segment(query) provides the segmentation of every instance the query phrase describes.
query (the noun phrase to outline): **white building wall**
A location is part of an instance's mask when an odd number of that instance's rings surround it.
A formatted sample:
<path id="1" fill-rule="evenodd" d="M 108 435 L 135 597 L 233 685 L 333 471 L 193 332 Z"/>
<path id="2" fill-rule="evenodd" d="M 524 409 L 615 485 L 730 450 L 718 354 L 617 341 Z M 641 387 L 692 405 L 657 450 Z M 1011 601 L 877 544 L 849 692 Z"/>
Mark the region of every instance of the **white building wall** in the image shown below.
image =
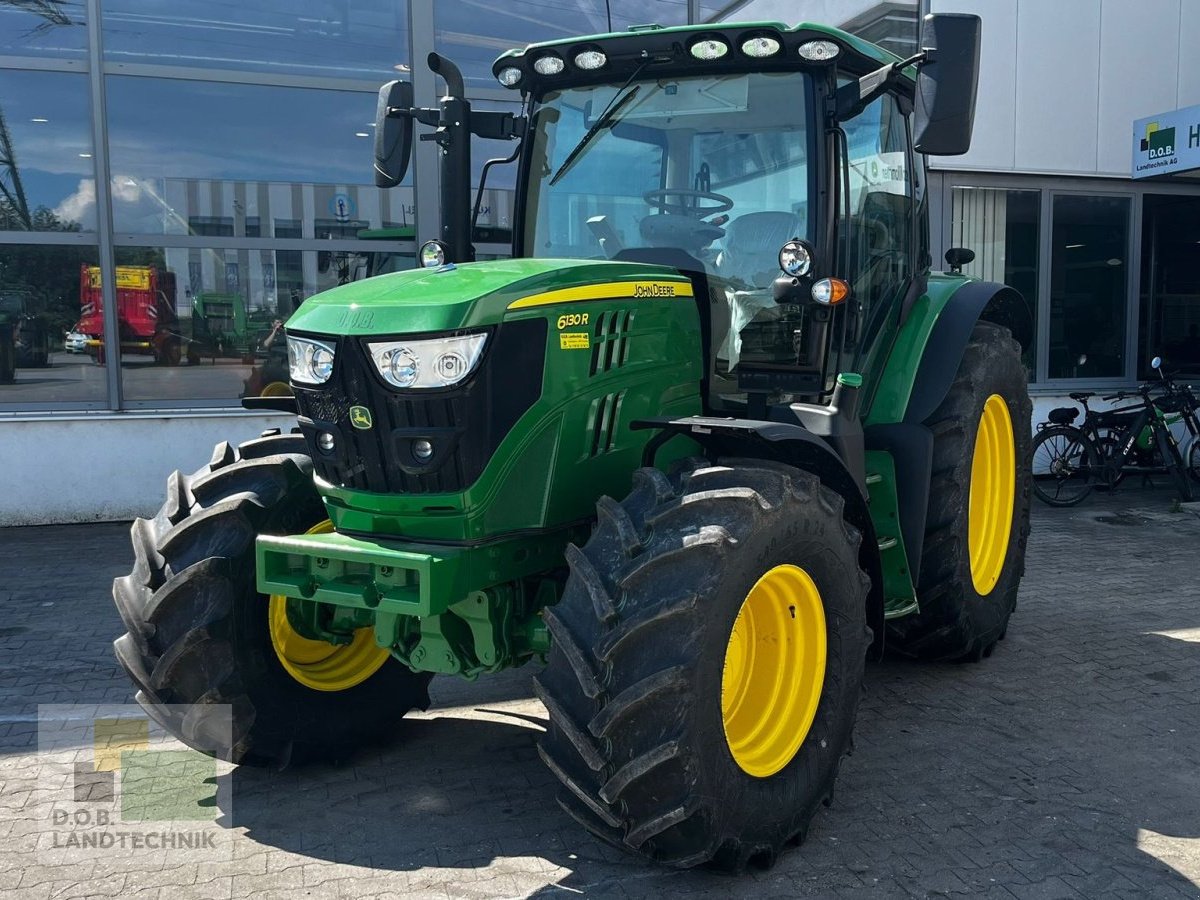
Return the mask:
<path id="1" fill-rule="evenodd" d="M 264 429 L 293 427 L 294 417 L 231 412 L 212 413 L 182 412 L 175 414 L 93 414 L 5 419 L 0 424 L 0 455 L 6 474 L 0 494 L 0 526 L 123 520 L 154 514 L 164 500 L 166 477 L 177 468 L 189 473 L 208 463 L 213 447 L 223 439 L 235 443 L 257 437 Z"/>
<path id="2" fill-rule="evenodd" d="M 934 168 L 1002 172 L 1053 173 L 1128 177 L 1130 173 L 1130 137 L 1133 119 L 1200 103 L 1200 68 L 1194 64 L 1192 43 L 1186 35 L 1200 35 L 1200 3 L 1190 0 L 931 0 L 932 12 L 973 12 L 984 20 L 979 91 L 972 150 L 961 157 L 933 159 Z"/>

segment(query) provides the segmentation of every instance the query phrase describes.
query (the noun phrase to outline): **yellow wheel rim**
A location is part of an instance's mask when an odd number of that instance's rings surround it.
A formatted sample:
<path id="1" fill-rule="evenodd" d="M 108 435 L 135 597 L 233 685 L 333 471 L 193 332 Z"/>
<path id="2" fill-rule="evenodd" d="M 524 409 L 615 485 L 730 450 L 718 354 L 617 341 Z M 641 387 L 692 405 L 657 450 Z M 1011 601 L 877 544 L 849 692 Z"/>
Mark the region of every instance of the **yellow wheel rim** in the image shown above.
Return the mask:
<path id="1" fill-rule="evenodd" d="M 271 595 L 269 601 L 269 627 L 272 646 L 282 666 L 295 680 L 309 688 L 322 691 L 342 691 L 360 684 L 380 669 L 390 656 L 389 651 L 375 644 L 373 629 L 366 627 L 356 630 L 350 644 L 337 645 L 304 637 L 293 629 L 287 618 L 287 598 L 282 595 Z M 333 524 L 327 520 L 309 529 L 308 534 L 327 533 L 333 531 Z"/>
<path id="2" fill-rule="evenodd" d="M 816 715 L 824 679 L 827 651 L 826 623 L 820 593 L 809 574 L 795 565 L 779 565 L 766 572 L 751 589 L 739 611 L 726 648 L 722 681 L 721 705 L 725 738 L 736 763 L 750 776 L 767 777 L 781 770 L 791 761 L 805 739 Z"/>
<path id="3" fill-rule="evenodd" d="M 968 540 L 972 581 L 976 592 L 981 595 L 989 594 L 999 580 L 1006 559 L 1012 521 L 1016 483 L 1016 455 L 1013 428 L 1006 401 L 994 393 L 985 402 L 978 428 L 972 464 L 969 500 L 969 531 Z"/>
<path id="4" fill-rule="evenodd" d="M 260 396 L 265 397 L 270 397 L 293 396 L 293 392 L 288 382 L 278 381 L 274 381 L 262 388 Z"/>

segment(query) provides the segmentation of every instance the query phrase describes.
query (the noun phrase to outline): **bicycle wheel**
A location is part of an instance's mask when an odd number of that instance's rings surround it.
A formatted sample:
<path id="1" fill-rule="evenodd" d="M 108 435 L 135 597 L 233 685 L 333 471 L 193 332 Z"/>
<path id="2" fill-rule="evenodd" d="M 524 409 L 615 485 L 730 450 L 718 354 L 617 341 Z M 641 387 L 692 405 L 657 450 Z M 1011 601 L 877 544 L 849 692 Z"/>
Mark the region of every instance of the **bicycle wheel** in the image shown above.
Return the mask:
<path id="1" fill-rule="evenodd" d="M 1164 425 L 1159 436 L 1160 447 L 1165 457 L 1164 461 L 1171 476 L 1181 501 L 1188 502 L 1193 499 L 1192 484 L 1178 446 Z"/>
<path id="2" fill-rule="evenodd" d="M 1069 426 L 1053 426 L 1041 430 L 1035 438 L 1032 449 L 1033 489 L 1039 499 L 1052 506 L 1066 507 L 1079 503 L 1091 493 L 1102 462 L 1099 453 L 1087 435 L 1079 429 Z"/>
<path id="3" fill-rule="evenodd" d="M 1189 474 L 1194 482 L 1200 483 L 1200 437 L 1193 437 L 1190 444 L 1187 456 L 1187 466 Z"/>

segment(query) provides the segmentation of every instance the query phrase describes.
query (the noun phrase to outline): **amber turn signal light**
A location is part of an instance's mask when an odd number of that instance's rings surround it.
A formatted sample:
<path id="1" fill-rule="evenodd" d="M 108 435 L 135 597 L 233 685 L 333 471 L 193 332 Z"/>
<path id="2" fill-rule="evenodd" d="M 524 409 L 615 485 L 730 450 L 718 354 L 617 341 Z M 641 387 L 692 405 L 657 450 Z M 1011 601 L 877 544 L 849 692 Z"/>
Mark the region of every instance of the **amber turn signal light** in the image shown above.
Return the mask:
<path id="1" fill-rule="evenodd" d="M 825 305 L 835 305 L 845 300 L 850 295 L 850 286 L 846 281 L 836 278 L 825 278 L 817 281 L 812 285 L 811 292 L 812 299 L 818 303 Z"/>

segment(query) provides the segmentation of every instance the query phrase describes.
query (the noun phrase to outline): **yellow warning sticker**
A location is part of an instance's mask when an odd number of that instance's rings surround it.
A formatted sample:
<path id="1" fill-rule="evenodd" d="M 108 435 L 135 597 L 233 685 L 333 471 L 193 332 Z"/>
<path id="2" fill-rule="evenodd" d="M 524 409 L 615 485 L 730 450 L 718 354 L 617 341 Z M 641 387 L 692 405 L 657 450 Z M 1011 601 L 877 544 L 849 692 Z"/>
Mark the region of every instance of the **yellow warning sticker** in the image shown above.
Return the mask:
<path id="1" fill-rule="evenodd" d="M 566 350 L 575 349 L 590 349 L 590 343 L 589 334 L 585 332 L 562 332 L 559 334 L 560 340 L 560 349 Z"/>

